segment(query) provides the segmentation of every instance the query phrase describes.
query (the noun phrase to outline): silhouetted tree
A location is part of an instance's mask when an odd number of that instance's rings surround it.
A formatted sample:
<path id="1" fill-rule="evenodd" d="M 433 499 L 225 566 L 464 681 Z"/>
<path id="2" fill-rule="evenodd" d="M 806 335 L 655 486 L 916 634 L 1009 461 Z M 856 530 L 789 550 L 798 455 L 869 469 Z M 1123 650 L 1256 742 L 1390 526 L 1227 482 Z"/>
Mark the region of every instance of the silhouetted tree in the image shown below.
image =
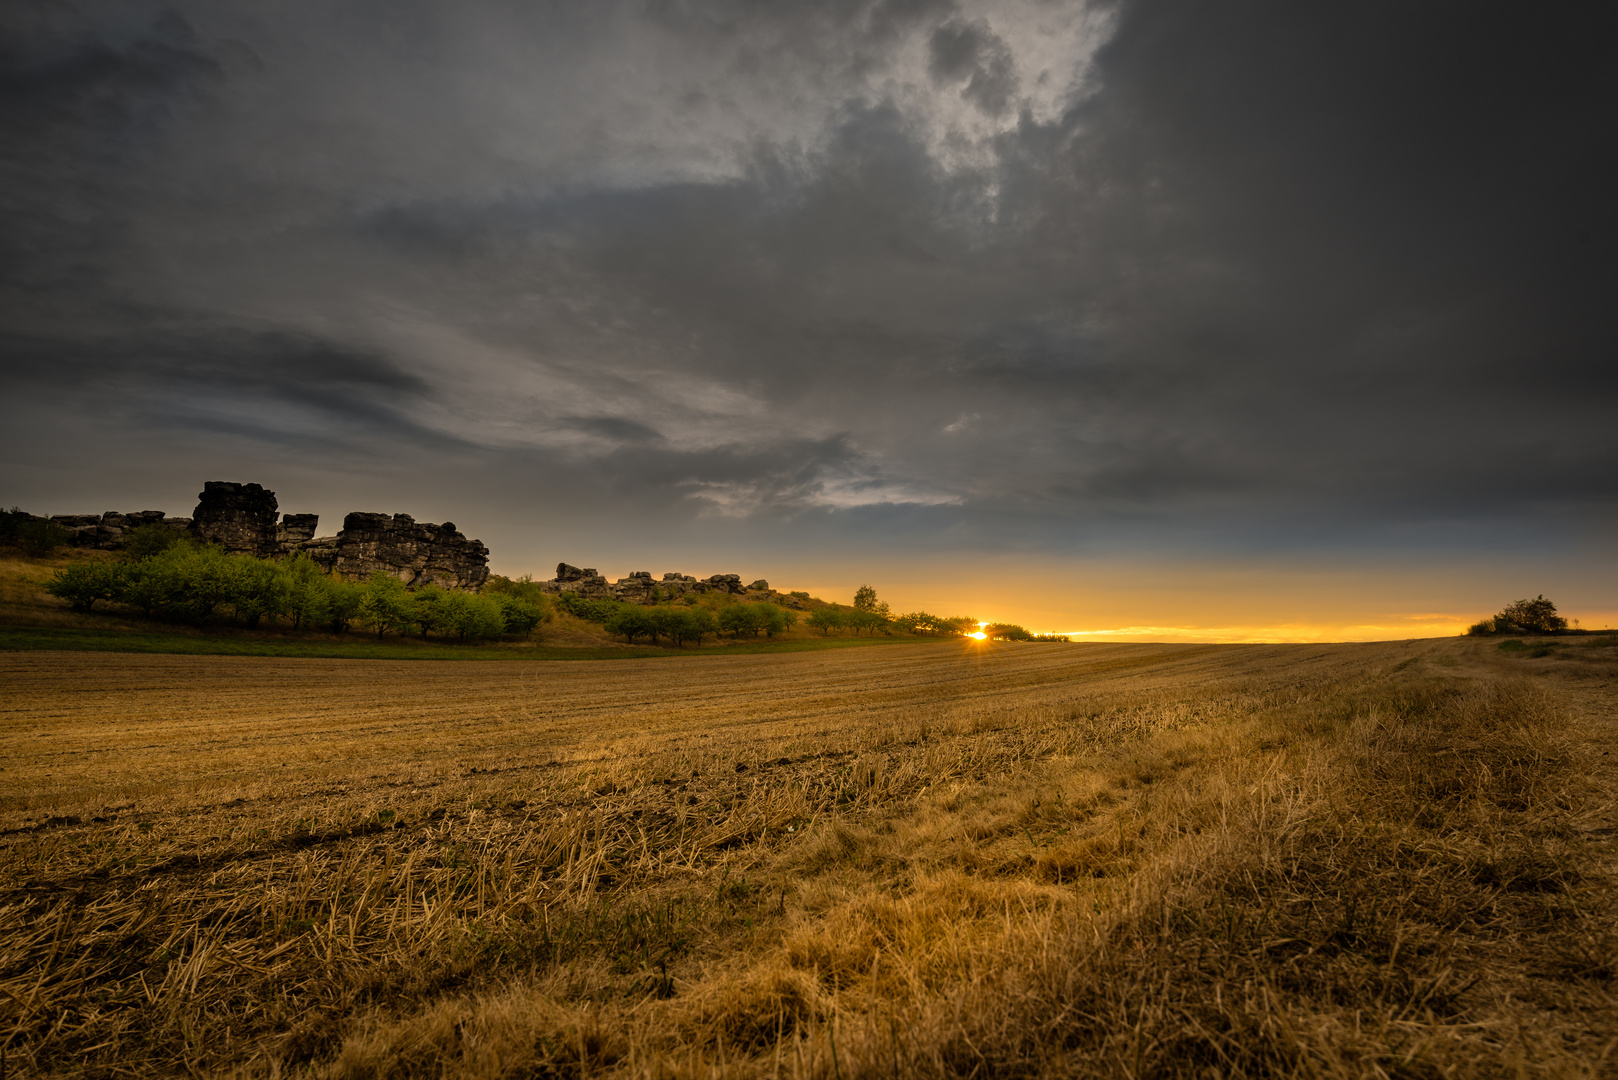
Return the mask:
<path id="1" fill-rule="evenodd" d="M 1541 594 L 1533 600 L 1523 599 L 1508 605 L 1495 617 L 1496 631 L 1501 632 L 1524 632 L 1553 633 L 1566 628 L 1568 622 L 1557 614 L 1555 605 Z"/>

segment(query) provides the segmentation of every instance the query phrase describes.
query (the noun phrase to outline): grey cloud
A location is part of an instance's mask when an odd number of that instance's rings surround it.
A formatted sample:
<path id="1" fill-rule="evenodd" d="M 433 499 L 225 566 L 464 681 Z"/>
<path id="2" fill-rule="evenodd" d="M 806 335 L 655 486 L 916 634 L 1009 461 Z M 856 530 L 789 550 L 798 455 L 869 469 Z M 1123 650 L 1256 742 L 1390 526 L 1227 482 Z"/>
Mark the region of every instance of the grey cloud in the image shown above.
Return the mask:
<path id="1" fill-rule="evenodd" d="M 976 9 L 935 4 L 398 7 L 392 36 L 374 34 L 370 14 L 292 6 L 270 28 L 251 6 L 182 7 L 180 16 L 89 14 L 73 32 L 10 36 L 5 154 L 7 393 L 18 409 L 45 398 L 109 417 L 107 438 L 145 428 L 242 432 L 261 446 L 291 425 L 283 450 L 408 462 L 417 483 L 457 486 L 426 449 L 602 507 L 614 499 L 666 524 L 732 514 L 725 528 L 767 530 L 793 521 L 860 544 L 868 527 L 1029 544 L 1138 543 L 1141 521 L 1188 545 L 1220 530 L 1256 545 L 1298 537 L 1514 522 L 1548 504 L 1563 521 L 1588 520 L 1613 498 L 1615 374 L 1613 97 L 1603 28 L 1543 17 L 1509 28 L 1432 9 L 1135 0 L 1110 9 L 1110 37 L 1054 115 L 1021 109 L 1042 65 L 1033 24 L 1062 5 Z"/>
<path id="2" fill-rule="evenodd" d="M 933 33 L 929 41 L 929 70 L 935 81 L 941 84 L 967 83 L 961 91 L 962 96 L 990 115 L 1001 115 L 1009 109 L 1019 88 L 1013 57 L 1003 41 L 993 33 L 986 20 L 980 19 L 969 22 L 958 16 L 941 24 Z"/>

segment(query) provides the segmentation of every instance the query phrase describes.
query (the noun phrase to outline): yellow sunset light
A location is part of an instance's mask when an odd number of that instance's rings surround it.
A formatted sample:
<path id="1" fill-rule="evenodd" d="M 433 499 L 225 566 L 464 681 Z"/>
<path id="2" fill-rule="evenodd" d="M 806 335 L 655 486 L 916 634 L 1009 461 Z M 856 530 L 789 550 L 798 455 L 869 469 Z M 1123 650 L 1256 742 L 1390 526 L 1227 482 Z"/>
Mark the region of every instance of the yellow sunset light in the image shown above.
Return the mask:
<path id="1" fill-rule="evenodd" d="M 985 640 L 987 636 L 984 632 L 980 631 L 965 635 L 969 637 L 978 640 Z"/>

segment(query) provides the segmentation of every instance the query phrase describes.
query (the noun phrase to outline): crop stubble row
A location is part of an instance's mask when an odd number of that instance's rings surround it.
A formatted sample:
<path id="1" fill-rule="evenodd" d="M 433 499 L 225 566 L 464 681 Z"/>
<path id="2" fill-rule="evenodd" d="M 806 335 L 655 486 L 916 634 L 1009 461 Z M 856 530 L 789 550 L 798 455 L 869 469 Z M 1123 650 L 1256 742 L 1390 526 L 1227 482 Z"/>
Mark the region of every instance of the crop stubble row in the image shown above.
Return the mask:
<path id="1" fill-rule="evenodd" d="M 847 652 L 615 662 L 485 663 L 357 661 L 52 653 L 0 654 L 0 680 L 9 688 L 0 720 L 0 796 L 10 808 L 176 790 L 188 784 L 260 783 L 268 770 L 292 769 L 291 775 L 410 778 L 435 769 L 487 768 L 512 763 L 593 761 L 709 737 L 721 739 L 736 753 L 766 755 L 793 739 L 835 740 L 839 732 L 897 719 L 933 720 L 1080 698 L 1123 681 L 1143 695 L 1171 686 L 1182 694 L 1210 681 L 1227 686 L 1286 667 L 1288 679 L 1304 679 L 1387 648 L 1373 646 L 1311 657 L 1306 647 L 1216 648 L 1190 646 L 988 646 L 941 643 Z"/>

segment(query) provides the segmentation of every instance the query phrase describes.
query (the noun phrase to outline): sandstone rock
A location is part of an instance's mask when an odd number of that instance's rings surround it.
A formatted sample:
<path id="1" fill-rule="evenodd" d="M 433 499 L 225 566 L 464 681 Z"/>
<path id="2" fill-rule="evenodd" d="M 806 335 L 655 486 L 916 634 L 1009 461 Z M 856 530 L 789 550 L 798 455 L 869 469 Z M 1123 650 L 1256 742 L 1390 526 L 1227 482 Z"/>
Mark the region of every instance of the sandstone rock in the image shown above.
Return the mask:
<path id="1" fill-rule="evenodd" d="M 586 571 L 564 562 L 558 564 L 554 581 L 565 583 L 578 581 L 586 575 Z"/>
<path id="2" fill-rule="evenodd" d="M 770 587 L 766 579 L 758 579 L 746 587 L 750 591 L 769 591 Z"/>
<path id="3" fill-rule="evenodd" d="M 278 544 L 284 552 L 300 547 L 314 539 L 318 523 L 318 514 L 289 514 L 282 517 L 277 533 Z"/>
<path id="4" fill-rule="evenodd" d="M 207 481 L 190 525 L 191 533 L 202 541 L 217 544 L 228 551 L 267 557 L 280 553 L 276 524 L 278 505 L 274 494 L 259 485 L 217 481 Z"/>
<path id="5" fill-rule="evenodd" d="M 336 537 L 308 540 L 301 546 L 318 562 L 344 577 L 363 580 L 379 570 L 394 575 L 411 587 L 434 584 L 447 588 L 477 589 L 488 579 L 488 549 L 479 541 L 466 539 L 452 524 L 417 523 L 410 515 L 356 512 L 345 516 L 343 528 Z"/>

